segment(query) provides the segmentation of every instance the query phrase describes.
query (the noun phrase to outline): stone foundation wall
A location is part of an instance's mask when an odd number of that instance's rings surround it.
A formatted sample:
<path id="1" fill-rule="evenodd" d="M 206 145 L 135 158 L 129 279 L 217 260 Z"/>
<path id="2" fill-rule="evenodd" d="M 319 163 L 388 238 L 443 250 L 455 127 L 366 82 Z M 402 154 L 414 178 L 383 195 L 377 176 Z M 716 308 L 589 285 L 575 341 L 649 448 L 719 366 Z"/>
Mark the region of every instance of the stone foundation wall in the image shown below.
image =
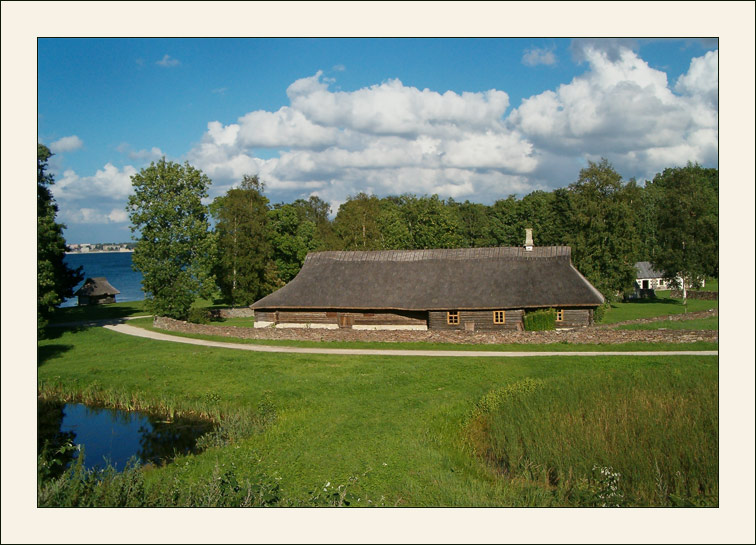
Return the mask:
<path id="1" fill-rule="evenodd" d="M 468 344 L 541 344 L 565 342 L 575 344 L 613 344 L 633 342 L 644 342 L 689 343 L 699 341 L 718 342 L 718 331 L 658 330 L 624 330 L 594 327 L 585 327 L 572 330 L 542 331 L 497 331 L 481 332 L 428 330 L 424 331 L 374 331 L 350 329 L 284 329 L 239 327 L 195 324 L 160 317 L 154 319 L 153 323 L 156 328 L 185 333 L 220 336 L 230 338 L 296 340 L 304 340 L 325 342 L 334 341 L 417 342 Z"/>

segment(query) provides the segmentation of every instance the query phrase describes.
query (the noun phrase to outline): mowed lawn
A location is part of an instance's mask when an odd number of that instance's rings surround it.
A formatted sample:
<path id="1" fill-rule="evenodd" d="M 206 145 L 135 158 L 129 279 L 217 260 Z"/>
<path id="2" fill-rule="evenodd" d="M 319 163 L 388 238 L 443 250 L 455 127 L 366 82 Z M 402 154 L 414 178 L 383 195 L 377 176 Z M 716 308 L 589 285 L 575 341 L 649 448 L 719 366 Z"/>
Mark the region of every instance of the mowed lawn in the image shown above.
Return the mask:
<path id="1" fill-rule="evenodd" d="M 645 318 L 653 318 L 668 315 L 681 314 L 687 312 L 698 312 L 718 308 L 718 301 L 688 299 L 687 304 L 683 305 L 682 300 L 669 297 L 669 292 L 657 292 L 657 298 L 637 300 L 626 302 L 611 302 L 611 307 L 605 314 L 600 323 L 608 324 Z"/>
<path id="2" fill-rule="evenodd" d="M 715 316 L 706 318 L 685 320 L 663 320 L 649 323 L 631 324 L 619 325 L 617 329 L 634 330 L 650 330 L 663 329 L 686 330 L 719 330 L 719 318 Z"/>
<path id="3" fill-rule="evenodd" d="M 252 434 L 225 447 L 216 447 L 147 473 L 147 486 L 175 479 L 209 480 L 219 471 L 231 471 L 240 482 L 263 473 L 279 480 L 282 496 L 292 504 L 306 505 L 313 492 L 327 486 L 348 485 L 359 505 L 450 506 L 565 505 L 569 494 L 533 473 L 533 478 L 507 478 L 497 466 L 472 452 L 469 437 L 470 414 L 486 393 L 531 379 L 547 385 L 585 382 L 600 386 L 608 377 L 626 384 L 641 376 L 644 384 L 658 374 L 671 386 L 684 376 L 685 395 L 695 399 L 701 393 L 690 390 L 691 384 L 715 395 L 718 390 L 717 358 L 692 356 L 632 357 L 453 358 L 334 356 L 252 353 L 218 348 L 197 347 L 136 338 L 97 328 L 52 331 L 53 338 L 39 342 L 38 388 L 43 394 L 60 399 L 82 398 L 111 405 L 157 408 L 167 412 L 196 412 L 212 416 L 255 412 L 265 397 L 275 406 L 276 420 L 262 432 Z M 716 442 L 717 414 L 708 403 L 697 408 L 705 412 L 705 426 L 695 434 L 696 445 L 668 444 L 666 450 L 692 450 L 701 464 L 716 466 Z M 579 467 L 621 466 L 623 462 L 591 454 Z M 648 420 L 648 432 L 663 439 L 662 418 Z M 701 494 L 717 497 L 716 474 Z M 542 437 L 543 430 L 519 428 L 519 433 Z M 591 477 L 574 474 L 573 482 Z M 554 443 L 567 438 L 552 436 Z M 572 445 L 581 438 L 569 437 Z M 701 436 L 710 442 L 702 447 Z M 559 469 L 565 476 L 570 468 Z"/>

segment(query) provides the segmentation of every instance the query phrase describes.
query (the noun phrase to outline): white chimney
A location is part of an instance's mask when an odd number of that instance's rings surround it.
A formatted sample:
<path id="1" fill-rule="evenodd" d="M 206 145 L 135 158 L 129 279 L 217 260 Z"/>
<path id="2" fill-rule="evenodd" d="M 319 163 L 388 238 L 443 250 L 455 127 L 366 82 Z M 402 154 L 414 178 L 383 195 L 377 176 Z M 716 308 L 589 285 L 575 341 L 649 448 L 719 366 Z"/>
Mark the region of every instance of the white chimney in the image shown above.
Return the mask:
<path id="1" fill-rule="evenodd" d="M 526 251 L 531 251 L 533 250 L 533 246 L 532 229 L 527 228 L 529 229 L 525 229 L 526 236 L 525 240 L 525 244 L 524 246 Z"/>

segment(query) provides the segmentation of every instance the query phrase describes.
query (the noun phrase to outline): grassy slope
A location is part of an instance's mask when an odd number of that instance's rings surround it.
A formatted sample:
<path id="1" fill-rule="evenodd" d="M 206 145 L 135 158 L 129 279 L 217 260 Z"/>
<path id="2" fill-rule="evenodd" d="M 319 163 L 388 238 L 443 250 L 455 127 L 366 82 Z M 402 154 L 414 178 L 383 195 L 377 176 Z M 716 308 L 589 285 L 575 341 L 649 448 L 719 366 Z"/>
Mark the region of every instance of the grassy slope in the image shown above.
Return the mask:
<path id="1" fill-rule="evenodd" d="M 103 305 L 59 308 L 54 313 L 50 320 L 50 324 L 55 324 L 80 321 L 130 317 L 131 316 L 144 316 L 149 315 L 144 308 L 144 301 L 137 301 L 135 302 L 126 302 Z"/>
<path id="2" fill-rule="evenodd" d="M 540 358 L 493 360 L 489 358 L 414 358 L 281 355 L 233 351 L 137 339 L 98 328 L 56 331 L 53 338 L 39 342 L 39 389 L 63 395 L 87 392 L 93 398 L 138 400 L 142 405 L 200 412 L 253 410 L 267 391 L 278 410 L 278 421 L 266 432 L 226 448 L 212 450 L 149 473 L 149 479 L 164 480 L 174 475 L 210 477 L 215 465 L 235 466 L 239 476 L 259 470 L 279 477 L 285 495 L 299 499 L 326 482 L 343 485 L 352 475 L 361 475 L 353 489 L 360 498 L 391 505 L 548 505 L 555 501 L 549 490 L 529 482 L 506 482 L 496 477 L 486 465 L 470 456 L 464 445 L 461 425 L 474 403 L 492 388 L 528 377 L 545 379 L 568 377 L 579 380 L 582 375 L 615 369 L 643 369 L 662 365 L 670 370 L 699 372 L 716 389 L 718 359 L 711 357 L 682 357 Z"/>
<path id="3" fill-rule="evenodd" d="M 601 323 L 607 324 L 644 318 L 650 318 L 668 315 L 686 313 L 686 307 L 680 299 L 673 299 L 665 295 L 657 294 L 657 298 L 640 300 L 628 302 L 617 302 L 611 303 L 611 308 L 605 315 Z M 718 307 L 718 301 L 697 300 L 687 299 L 687 312 L 695 312 L 704 311 Z"/>

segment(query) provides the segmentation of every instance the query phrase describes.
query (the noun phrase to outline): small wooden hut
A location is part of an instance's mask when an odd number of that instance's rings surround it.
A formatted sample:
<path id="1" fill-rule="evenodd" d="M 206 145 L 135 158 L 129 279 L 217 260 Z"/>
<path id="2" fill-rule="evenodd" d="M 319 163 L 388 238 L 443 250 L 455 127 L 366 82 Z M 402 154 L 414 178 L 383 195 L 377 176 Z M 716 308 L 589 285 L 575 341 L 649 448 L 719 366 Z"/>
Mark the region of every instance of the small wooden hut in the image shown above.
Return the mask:
<path id="1" fill-rule="evenodd" d="M 116 295 L 121 292 L 110 284 L 105 277 L 95 277 L 93 278 L 87 278 L 82 286 L 74 295 L 78 297 L 78 306 L 115 303 L 116 301 Z"/>

